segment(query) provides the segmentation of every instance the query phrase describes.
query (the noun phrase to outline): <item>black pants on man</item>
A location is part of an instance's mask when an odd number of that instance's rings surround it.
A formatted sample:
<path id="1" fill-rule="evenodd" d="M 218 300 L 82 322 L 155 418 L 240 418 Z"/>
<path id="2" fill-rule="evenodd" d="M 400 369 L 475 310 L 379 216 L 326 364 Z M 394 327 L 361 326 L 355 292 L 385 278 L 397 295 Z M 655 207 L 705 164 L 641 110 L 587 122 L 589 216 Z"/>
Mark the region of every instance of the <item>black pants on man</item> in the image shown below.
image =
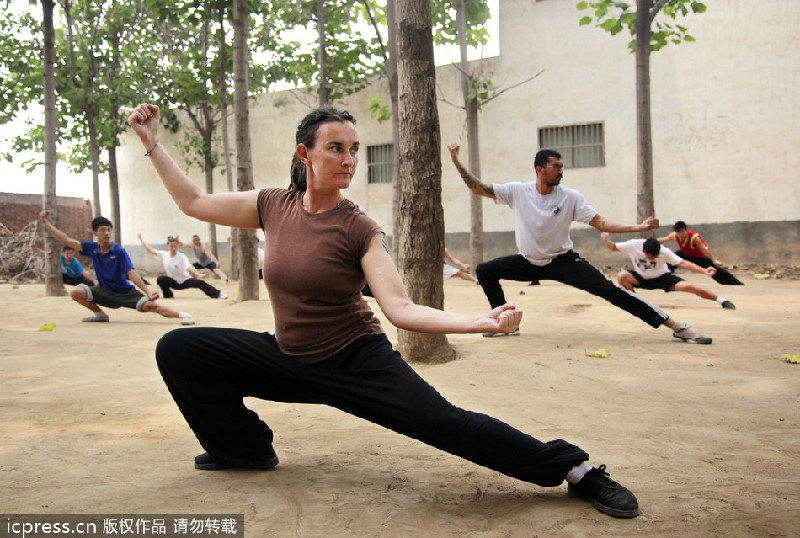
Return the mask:
<path id="1" fill-rule="evenodd" d="M 217 298 L 220 294 L 220 290 L 209 284 L 205 280 L 190 278 L 179 284 L 174 278 L 162 275 L 157 278 L 157 283 L 161 290 L 164 298 L 170 298 L 174 296 L 172 289 L 179 290 L 194 288 L 201 289 L 209 298 Z"/>
<path id="2" fill-rule="evenodd" d="M 572 250 L 552 259 L 550 264 L 543 266 L 532 265 L 524 256 L 518 254 L 498 258 L 479 264 L 476 269 L 476 275 L 493 309 L 504 304 L 506 300 L 499 280 L 503 279 L 527 282 L 543 280 L 554 280 L 588 292 L 602 298 L 637 317 L 655 328 L 663 324 L 668 318 L 667 314 L 638 295 L 617 286 L 609 280 L 596 268 Z"/>
<path id="3" fill-rule="evenodd" d="M 202 327 L 174 330 L 163 336 L 156 347 L 157 363 L 166 384 L 183 415 L 203 447 L 217 461 L 236 466 L 263 460 L 271 450 L 273 431 L 252 411 L 244 406 L 243 397 L 251 397 L 280 402 L 326 404 L 507 475 L 543 486 L 556 486 L 562 482 L 571 468 L 588 459 L 587 453 L 563 440 L 542 442 L 494 418 L 453 406 L 415 372 L 392 347 L 385 334 L 363 336 L 329 358 L 312 364 L 304 364 L 282 353 L 273 334 L 245 330 Z M 324 437 L 327 428 L 336 428 L 335 424 L 316 425 L 319 436 Z"/>
<path id="4" fill-rule="evenodd" d="M 94 286 L 93 282 L 82 275 L 78 277 L 72 277 L 66 274 L 67 273 L 62 273 L 62 279 L 65 284 L 73 286 L 76 286 L 80 284 L 84 284 L 90 287 Z"/>
<path id="5" fill-rule="evenodd" d="M 709 257 L 694 257 L 688 256 L 681 251 L 675 253 L 682 258 L 704 268 L 713 267 L 718 271 L 712 277 L 715 281 L 722 285 L 744 285 L 735 276 L 723 268 L 713 263 Z"/>

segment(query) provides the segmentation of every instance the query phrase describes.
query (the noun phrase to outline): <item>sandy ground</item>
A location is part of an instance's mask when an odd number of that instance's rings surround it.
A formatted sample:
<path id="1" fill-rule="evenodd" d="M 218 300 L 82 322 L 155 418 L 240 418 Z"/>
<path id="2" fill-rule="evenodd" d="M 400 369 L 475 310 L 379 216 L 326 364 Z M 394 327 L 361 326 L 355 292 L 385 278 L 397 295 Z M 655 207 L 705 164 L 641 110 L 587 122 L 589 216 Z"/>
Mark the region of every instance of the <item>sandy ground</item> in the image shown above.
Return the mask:
<path id="1" fill-rule="evenodd" d="M 449 364 L 414 367 L 446 397 L 459 406 L 491 414 L 543 440 L 565 438 L 591 453 L 591 464 L 607 464 L 612 476 L 637 494 L 643 515 L 633 520 L 612 519 L 566 493 L 566 487 L 542 488 L 514 480 L 327 407 L 247 401 L 274 428 L 281 465 L 271 472 L 193 470 L 193 456 L 202 451 L 164 387 L 152 354 L 158 337 L 179 325 L 172 320 L 128 310 L 110 311 L 111 324 L 85 324 L 79 320 L 87 313 L 67 297 L 44 297 L 42 285 L 0 285 L 3 308 L 0 389 L 1 513 L 245 513 L 246 537 L 285 536 L 434 537 L 631 536 L 800 536 L 800 366 L 780 360 L 780 354 L 800 353 L 800 280 L 745 280 L 745 287 L 721 287 L 703 276 L 686 276 L 719 292 L 738 305 L 734 312 L 685 293 L 643 292 L 676 319 L 696 325 L 715 339 L 710 347 L 673 342 L 667 328 L 655 330 L 597 298 L 553 282 L 535 287 L 506 282 L 507 297 L 525 310 L 521 336 L 488 339 L 477 335 L 450 336 L 461 357 Z M 208 299 L 196 290 L 179 291 L 169 304 L 193 314 L 201 325 L 271 330 L 271 312 L 264 290 L 258 303 Z M 463 281 L 445 282 L 447 309 L 478 315 L 489 309 L 480 288 Z M 599 348 L 610 348 L 608 359 L 585 356 Z M 238 290 L 232 283 L 220 286 L 234 298 Z M 52 332 L 37 331 L 45 323 L 57 324 Z"/>

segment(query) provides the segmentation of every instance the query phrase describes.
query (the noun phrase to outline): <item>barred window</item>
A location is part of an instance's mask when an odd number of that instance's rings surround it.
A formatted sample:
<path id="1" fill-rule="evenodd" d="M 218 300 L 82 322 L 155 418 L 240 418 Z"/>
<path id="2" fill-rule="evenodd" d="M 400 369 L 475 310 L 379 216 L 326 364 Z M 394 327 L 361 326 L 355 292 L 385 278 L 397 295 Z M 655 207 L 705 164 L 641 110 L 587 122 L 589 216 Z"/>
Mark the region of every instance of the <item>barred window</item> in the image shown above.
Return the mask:
<path id="1" fill-rule="evenodd" d="M 368 184 L 381 183 L 391 183 L 393 174 L 392 158 L 393 144 L 383 144 L 385 145 L 367 146 L 368 174 Z"/>
<path id="2" fill-rule="evenodd" d="M 544 127 L 539 129 L 539 148 L 544 149 L 553 149 L 559 152 L 566 167 L 571 168 L 578 168 L 601 167 L 605 166 L 604 151 L 604 123 L 591 123 L 563 126 Z"/>

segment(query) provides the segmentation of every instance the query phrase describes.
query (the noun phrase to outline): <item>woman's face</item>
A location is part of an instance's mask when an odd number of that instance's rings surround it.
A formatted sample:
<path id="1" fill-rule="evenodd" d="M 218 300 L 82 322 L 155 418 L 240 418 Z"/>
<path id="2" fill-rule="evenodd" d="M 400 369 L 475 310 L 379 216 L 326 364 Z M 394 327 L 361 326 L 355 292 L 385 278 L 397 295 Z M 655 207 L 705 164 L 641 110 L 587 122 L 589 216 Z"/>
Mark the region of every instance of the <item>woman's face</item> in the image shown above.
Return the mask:
<path id="1" fill-rule="evenodd" d="M 299 146 L 300 155 L 307 167 L 307 180 L 309 189 L 345 189 L 349 187 L 358 163 L 358 155 L 360 144 L 356 127 L 352 122 L 343 122 L 333 121 L 321 124 L 317 129 L 315 142 L 312 148 L 307 148 L 303 145 Z"/>

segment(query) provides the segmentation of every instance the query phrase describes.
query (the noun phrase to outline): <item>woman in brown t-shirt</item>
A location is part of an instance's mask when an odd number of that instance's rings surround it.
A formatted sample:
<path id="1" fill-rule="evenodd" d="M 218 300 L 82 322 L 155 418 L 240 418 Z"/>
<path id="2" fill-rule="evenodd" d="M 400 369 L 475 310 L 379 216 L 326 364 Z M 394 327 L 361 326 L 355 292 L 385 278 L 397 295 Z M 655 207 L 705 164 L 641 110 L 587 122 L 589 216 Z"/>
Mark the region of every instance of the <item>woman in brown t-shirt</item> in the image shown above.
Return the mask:
<path id="1" fill-rule="evenodd" d="M 388 321 L 401 329 L 433 333 L 514 332 L 523 314 L 508 303 L 476 319 L 415 304 L 409 298 L 386 248 L 380 228 L 341 193 L 349 186 L 357 166 L 360 144 L 353 116 L 332 108 L 319 108 L 306 115 L 298 127 L 290 188 L 207 194 L 189 180 L 158 142 L 159 109 L 151 104 L 139 105 L 128 119 L 171 196 L 184 213 L 201 220 L 227 226 L 263 229 L 265 236 L 264 278 L 274 311 L 275 335 L 246 330 L 201 327 L 167 333 L 158 343 L 156 353 L 158 367 L 179 408 L 206 452 L 195 458 L 195 467 L 206 470 L 236 468 L 270 469 L 278 465 L 271 429 L 242 403 L 245 395 L 273 401 L 327 404 L 502 473 L 543 486 L 555 486 L 568 479 L 571 492 L 592 502 L 600 511 L 624 518 L 639 515 L 634 495 L 609 478 L 603 467 L 595 469 L 586 464 L 588 453 L 561 439 L 544 443 L 496 419 L 453 406 L 417 374 L 392 347 L 361 293 L 366 281 Z"/>

